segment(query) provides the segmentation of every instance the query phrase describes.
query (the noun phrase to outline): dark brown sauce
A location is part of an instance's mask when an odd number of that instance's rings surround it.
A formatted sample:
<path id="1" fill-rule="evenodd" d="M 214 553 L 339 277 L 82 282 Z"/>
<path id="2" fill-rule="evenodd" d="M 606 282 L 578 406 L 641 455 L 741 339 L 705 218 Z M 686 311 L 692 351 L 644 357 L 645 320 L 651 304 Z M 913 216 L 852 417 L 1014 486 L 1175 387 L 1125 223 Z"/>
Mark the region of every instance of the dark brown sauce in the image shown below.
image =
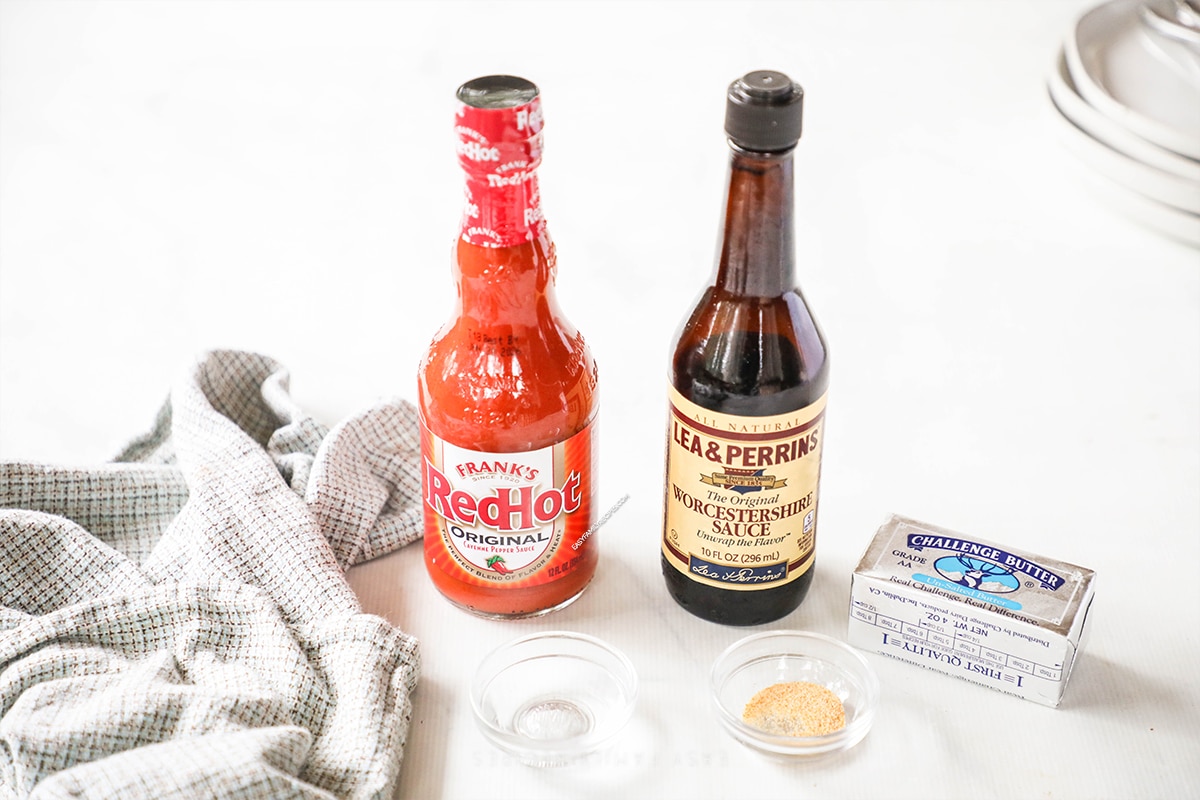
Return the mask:
<path id="1" fill-rule="evenodd" d="M 821 399 L 830 383 L 826 342 L 794 281 L 793 168 L 792 152 L 752 153 L 734 147 L 731 156 L 724 225 L 715 278 L 679 331 L 671 363 L 670 380 L 675 389 L 694 404 L 719 413 L 747 417 L 775 416 L 800 410 Z M 704 619 L 728 625 L 755 625 L 778 619 L 799 607 L 813 579 L 815 567 L 811 564 L 801 576 L 776 587 L 748 590 L 717 587 L 695 580 L 669 562 L 664 552 L 660 563 L 670 595 L 685 609 Z"/>
<path id="2" fill-rule="evenodd" d="M 678 391 L 694 403 L 709 410 L 742 416 L 766 416 L 787 413 L 817 401 L 828 387 L 828 363 L 823 339 L 798 293 L 778 298 L 754 298 L 727 296 L 710 288 L 682 332 L 673 359 L 671 381 Z M 693 581 L 662 557 L 662 570 L 670 595 L 688 611 L 707 620 L 730 625 L 755 625 L 778 619 L 796 609 L 804 599 L 814 575 L 814 566 L 798 579 L 779 587 L 749 591 L 726 590 Z M 759 323 L 755 326 L 712 332 L 719 319 L 733 317 Z"/>

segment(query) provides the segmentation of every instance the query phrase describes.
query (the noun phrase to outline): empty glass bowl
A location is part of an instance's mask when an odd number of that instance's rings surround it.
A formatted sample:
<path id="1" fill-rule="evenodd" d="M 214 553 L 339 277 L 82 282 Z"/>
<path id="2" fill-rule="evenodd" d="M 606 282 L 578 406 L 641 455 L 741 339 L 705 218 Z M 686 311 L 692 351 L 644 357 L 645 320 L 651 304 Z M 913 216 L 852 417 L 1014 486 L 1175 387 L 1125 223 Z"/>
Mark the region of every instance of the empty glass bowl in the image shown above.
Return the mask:
<path id="1" fill-rule="evenodd" d="M 502 646 L 486 656 L 478 668 L 470 689 L 470 700 L 479 727 L 488 741 L 527 764 L 535 766 L 560 766 L 593 752 L 612 742 L 632 715 L 637 691 L 637 677 L 631 662 L 619 651 L 595 637 L 569 632 L 546 632 L 523 637 Z"/>
<path id="2" fill-rule="evenodd" d="M 872 723 L 879 695 L 879 682 L 874 670 L 859 652 L 841 641 L 821 634 L 796 631 L 775 631 L 748 636 L 729 647 L 715 661 L 711 675 L 712 696 L 720 723 L 738 742 L 767 753 L 789 756 L 812 757 L 851 748 L 865 737 Z M 743 710 L 757 693 L 777 683 L 808 682 L 827 688 L 840 700 L 845 712 L 845 727 L 823 735 L 794 736 L 771 733 L 743 721 Z"/>

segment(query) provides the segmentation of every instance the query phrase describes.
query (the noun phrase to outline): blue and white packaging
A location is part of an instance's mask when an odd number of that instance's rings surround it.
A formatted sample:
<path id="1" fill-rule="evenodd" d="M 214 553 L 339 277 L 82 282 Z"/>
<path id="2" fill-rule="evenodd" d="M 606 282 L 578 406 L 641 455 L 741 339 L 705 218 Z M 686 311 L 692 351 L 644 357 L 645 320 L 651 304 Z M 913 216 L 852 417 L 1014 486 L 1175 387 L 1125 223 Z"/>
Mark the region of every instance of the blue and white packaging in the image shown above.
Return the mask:
<path id="1" fill-rule="evenodd" d="M 894 515 L 878 529 L 852 576 L 848 639 L 854 646 L 958 677 L 1052 707 L 1059 705 L 1080 649 L 1084 628 L 1094 594 L 1095 572 L 1084 568 Z"/>

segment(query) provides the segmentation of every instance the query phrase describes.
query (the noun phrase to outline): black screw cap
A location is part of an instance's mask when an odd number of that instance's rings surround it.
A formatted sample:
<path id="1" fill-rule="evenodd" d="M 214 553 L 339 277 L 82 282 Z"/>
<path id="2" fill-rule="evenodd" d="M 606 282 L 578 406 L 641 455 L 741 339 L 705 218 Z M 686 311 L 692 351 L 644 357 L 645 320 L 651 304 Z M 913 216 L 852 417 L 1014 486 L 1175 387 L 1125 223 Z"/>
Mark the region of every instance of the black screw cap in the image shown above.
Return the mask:
<path id="1" fill-rule="evenodd" d="M 802 127 L 803 88 L 783 73 L 769 70 L 759 70 L 748 73 L 730 84 L 727 97 L 725 129 L 730 140 L 741 149 L 758 152 L 777 152 L 792 149 L 800 139 Z"/>

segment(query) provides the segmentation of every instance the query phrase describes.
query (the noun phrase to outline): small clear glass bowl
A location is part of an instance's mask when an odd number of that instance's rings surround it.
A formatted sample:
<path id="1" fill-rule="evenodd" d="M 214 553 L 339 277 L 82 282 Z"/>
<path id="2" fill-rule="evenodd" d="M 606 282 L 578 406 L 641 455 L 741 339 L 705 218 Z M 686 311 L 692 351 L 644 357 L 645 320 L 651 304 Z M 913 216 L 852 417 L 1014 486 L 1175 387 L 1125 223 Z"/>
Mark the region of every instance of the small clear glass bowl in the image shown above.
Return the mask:
<path id="1" fill-rule="evenodd" d="M 733 644 L 716 659 L 711 674 L 712 697 L 720 723 L 733 738 L 750 747 L 766 753 L 784 756 L 813 757 L 851 748 L 865 737 L 873 721 L 879 695 L 879 681 L 873 669 L 860 652 L 841 641 L 821 634 L 797 631 L 776 631 L 751 635 Z M 829 734 L 804 737 L 774 734 L 743 722 L 743 712 L 748 702 L 760 691 L 775 684 L 795 681 L 810 682 L 827 688 L 841 700 L 845 711 L 845 727 Z"/>
<path id="2" fill-rule="evenodd" d="M 637 691 L 637 675 L 627 656 L 598 638 L 576 633 L 555 631 L 521 637 L 492 651 L 480 664 L 470 687 L 470 699 L 478 726 L 490 743 L 531 766 L 561 766 L 610 744 L 633 714 Z"/>

